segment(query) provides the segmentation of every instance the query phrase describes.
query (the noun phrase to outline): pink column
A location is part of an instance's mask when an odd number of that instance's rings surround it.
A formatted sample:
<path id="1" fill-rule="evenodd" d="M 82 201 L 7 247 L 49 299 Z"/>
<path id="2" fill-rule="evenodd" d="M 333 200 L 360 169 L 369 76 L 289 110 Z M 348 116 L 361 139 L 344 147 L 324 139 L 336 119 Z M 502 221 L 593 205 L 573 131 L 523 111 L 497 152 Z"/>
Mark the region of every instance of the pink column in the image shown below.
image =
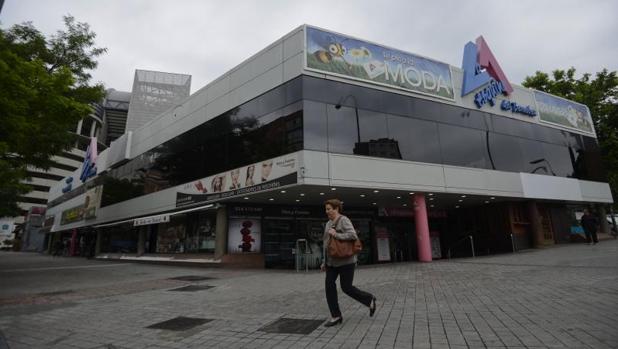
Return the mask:
<path id="1" fill-rule="evenodd" d="M 427 211 L 424 194 L 415 194 L 413 198 L 414 215 L 416 230 L 416 235 L 419 261 L 424 262 L 432 262 L 431 244 L 428 225 Z"/>

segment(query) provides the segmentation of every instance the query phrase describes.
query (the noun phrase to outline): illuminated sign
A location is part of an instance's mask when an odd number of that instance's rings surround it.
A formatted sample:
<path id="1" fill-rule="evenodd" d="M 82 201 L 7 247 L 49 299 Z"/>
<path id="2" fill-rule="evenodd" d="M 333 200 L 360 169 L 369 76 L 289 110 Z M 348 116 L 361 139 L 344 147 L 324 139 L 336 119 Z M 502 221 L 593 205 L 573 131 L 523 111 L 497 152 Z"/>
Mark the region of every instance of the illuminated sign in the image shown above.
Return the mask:
<path id="1" fill-rule="evenodd" d="M 82 170 L 80 176 L 81 181 L 85 183 L 87 179 L 96 176 L 97 171 L 96 164 L 96 160 L 98 155 L 97 150 L 97 142 L 96 137 L 91 137 L 90 145 L 88 146 L 84 161 L 82 165 Z"/>

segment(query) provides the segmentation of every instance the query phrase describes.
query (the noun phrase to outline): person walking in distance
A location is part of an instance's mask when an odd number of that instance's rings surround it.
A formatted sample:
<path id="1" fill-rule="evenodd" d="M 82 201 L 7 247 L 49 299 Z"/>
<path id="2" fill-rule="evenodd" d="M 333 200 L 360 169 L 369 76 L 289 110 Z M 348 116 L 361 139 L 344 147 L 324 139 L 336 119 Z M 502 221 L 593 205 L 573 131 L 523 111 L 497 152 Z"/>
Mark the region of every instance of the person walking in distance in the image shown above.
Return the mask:
<path id="1" fill-rule="evenodd" d="M 335 258 L 327 254 L 327 247 L 330 239 L 349 240 L 359 239 L 349 218 L 341 214 L 342 210 L 342 204 L 340 200 L 336 199 L 332 199 L 325 202 L 325 212 L 329 219 L 325 226 L 323 238 L 324 247 L 323 252 L 324 259 L 320 270 L 326 271 L 325 284 L 325 289 L 327 302 L 331 315 L 331 319 L 323 326 L 328 327 L 343 323 L 342 315 L 339 307 L 336 283 L 337 277 L 340 277 L 340 282 L 341 288 L 345 294 L 368 307 L 369 307 L 369 315 L 373 316 L 376 309 L 376 298 L 371 294 L 361 290 L 353 286 L 354 271 L 357 260 L 356 255 L 346 258 Z"/>
<path id="2" fill-rule="evenodd" d="M 597 218 L 592 215 L 588 209 L 585 209 L 582 217 L 581 218 L 581 225 L 585 233 L 587 242 L 590 245 L 598 243 L 597 232 L 598 222 Z"/>

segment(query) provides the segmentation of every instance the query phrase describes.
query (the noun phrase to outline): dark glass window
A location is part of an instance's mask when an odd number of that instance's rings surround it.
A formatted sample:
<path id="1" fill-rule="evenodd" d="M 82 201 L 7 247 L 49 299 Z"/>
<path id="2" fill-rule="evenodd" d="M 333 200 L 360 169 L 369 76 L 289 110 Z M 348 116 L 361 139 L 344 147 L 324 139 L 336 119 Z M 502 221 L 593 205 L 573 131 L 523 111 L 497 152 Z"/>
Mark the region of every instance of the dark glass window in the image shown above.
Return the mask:
<path id="1" fill-rule="evenodd" d="M 519 139 L 521 145 L 523 161 L 523 167 L 520 172 L 541 174 L 552 175 L 548 165 L 545 162 L 545 155 L 542 142 L 525 139 Z"/>
<path id="2" fill-rule="evenodd" d="M 439 131 L 442 157 L 445 164 L 468 167 L 483 168 L 491 168 L 490 162 L 488 158 L 486 143 L 486 132 L 467 128 L 443 124 L 439 124 Z"/>
<path id="3" fill-rule="evenodd" d="M 336 109 L 334 105 L 329 104 L 327 107 L 328 129 L 328 152 L 348 154 L 354 154 L 354 148 L 358 140 L 356 118 L 354 108 L 343 107 Z"/>
<path id="4" fill-rule="evenodd" d="M 516 137 L 494 133 L 489 132 L 489 148 L 490 162 L 492 162 L 494 170 L 519 172 L 524 168 L 522 152 L 520 145 L 520 139 Z"/>
<path id="5" fill-rule="evenodd" d="M 398 116 L 388 115 L 387 120 L 389 134 L 389 138 L 396 142 L 401 153 L 401 158 L 405 160 L 433 163 L 442 163 L 442 159 L 440 153 L 440 146 L 438 132 L 438 125 L 433 122 Z"/>
<path id="6" fill-rule="evenodd" d="M 328 151 L 326 105 L 327 104 L 305 100 L 304 102 L 303 111 L 304 149 L 323 151 Z"/>
<path id="7" fill-rule="evenodd" d="M 292 93 L 300 87 L 300 79 L 295 79 L 170 140 L 135 158 L 128 163 L 110 171 L 103 179 L 104 183 L 102 206 L 108 205 L 146 194 L 151 193 L 245 165 L 303 149 L 303 123 L 302 102 L 289 102 L 299 95 L 288 96 L 288 90 Z"/>
<path id="8" fill-rule="evenodd" d="M 572 177 L 574 171 L 573 168 L 567 147 L 562 146 L 548 143 L 544 143 L 543 146 L 545 154 L 546 163 L 549 168 L 552 175 L 566 177 Z"/>
<path id="9" fill-rule="evenodd" d="M 359 110 L 359 122 L 360 142 L 355 145 L 354 153 L 360 155 L 364 155 L 380 157 L 401 159 L 401 155 L 397 143 L 389 138 L 385 114 L 371 111 Z"/>

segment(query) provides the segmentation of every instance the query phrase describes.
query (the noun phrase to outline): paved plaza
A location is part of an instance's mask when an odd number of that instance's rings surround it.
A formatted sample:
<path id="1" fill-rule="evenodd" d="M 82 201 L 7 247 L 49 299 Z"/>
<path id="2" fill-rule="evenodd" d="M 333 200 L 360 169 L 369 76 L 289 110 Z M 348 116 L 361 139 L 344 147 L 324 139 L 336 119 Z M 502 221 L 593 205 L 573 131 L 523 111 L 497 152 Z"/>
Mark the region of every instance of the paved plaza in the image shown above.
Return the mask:
<path id="1" fill-rule="evenodd" d="M 340 293 L 339 297 L 344 319 L 343 324 L 332 328 L 316 327 L 317 321 L 306 321 L 278 327 L 282 319 L 324 320 L 329 316 L 323 289 L 324 273 L 309 272 L 183 267 L 96 261 L 79 258 L 55 258 L 37 254 L 0 252 L 0 348 L 375 348 L 618 348 L 618 240 L 611 239 L 592 246 L 581 244 L 562 245 L 542 250 L 527 250 L 518 253 L 466 259 L 441 260 L 430 263 L 403 263 L 361 267 L 356 272 L 355 285 L 377 295 L 378 309 L 374 317 L 368 317 L 368 309 Z M 178 317 L 182 319 L 169 329 L 151 328 Z M 306 334 L 291 333 L 303 326 Z"/>

